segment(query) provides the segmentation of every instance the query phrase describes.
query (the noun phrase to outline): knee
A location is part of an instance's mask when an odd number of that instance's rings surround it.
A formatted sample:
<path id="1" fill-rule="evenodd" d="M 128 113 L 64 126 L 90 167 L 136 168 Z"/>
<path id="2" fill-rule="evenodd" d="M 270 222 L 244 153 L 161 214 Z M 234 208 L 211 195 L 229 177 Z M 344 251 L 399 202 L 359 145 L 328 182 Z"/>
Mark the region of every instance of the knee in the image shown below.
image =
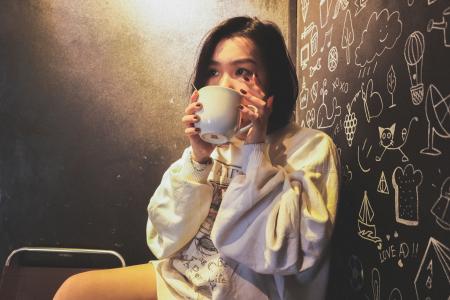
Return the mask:
<path id="1" fill-rule="evenodd" d="M 78 274 L 76 274 L 66 279 L 63 283 L 58 289 L 55 295 L 54 296 L 53 300 L 69 300 L 76 299 L 78 298 L 77 293 L 79 293 L 82 288 L 83 284 L 83 282 L 82 275 Z"/>

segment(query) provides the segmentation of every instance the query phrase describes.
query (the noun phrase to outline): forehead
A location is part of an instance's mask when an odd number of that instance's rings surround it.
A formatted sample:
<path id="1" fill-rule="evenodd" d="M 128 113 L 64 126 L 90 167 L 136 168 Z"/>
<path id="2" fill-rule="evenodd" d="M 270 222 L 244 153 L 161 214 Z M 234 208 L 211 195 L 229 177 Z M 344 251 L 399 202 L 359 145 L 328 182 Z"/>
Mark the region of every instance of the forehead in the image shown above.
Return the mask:
<path id="1" fill-rule="evenodd" d="M 217 45 L 212 56 L 212 60 L 223 63 L 237 59 L 237 58 L 250 57 L 256 60 L 259 60 L 259 52 L 254 43 L 250 39 L 242 37 L 231 37 L 233 38 L 222 39 Z"/>

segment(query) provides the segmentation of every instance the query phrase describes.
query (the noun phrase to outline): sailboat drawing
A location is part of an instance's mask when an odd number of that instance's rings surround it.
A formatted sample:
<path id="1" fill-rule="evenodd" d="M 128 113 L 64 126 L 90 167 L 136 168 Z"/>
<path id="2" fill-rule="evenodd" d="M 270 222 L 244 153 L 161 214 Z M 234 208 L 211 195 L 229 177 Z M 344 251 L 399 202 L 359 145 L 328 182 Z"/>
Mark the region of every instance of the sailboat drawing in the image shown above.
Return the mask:
<path id="1" fill-rule="evenodd" d="M 359 212 L 358 225 L 359 230 L 358 235 L 362 238 L 370 241 L 378 244 L 380 248 L 382 240 L 377 236 L 376 231 L 376 226 L 372 223 L 374 216 L 374 212 L 371 206 L 367 195 L 367 191 L 364 191 L 364 196 L 361 207 Z"/>

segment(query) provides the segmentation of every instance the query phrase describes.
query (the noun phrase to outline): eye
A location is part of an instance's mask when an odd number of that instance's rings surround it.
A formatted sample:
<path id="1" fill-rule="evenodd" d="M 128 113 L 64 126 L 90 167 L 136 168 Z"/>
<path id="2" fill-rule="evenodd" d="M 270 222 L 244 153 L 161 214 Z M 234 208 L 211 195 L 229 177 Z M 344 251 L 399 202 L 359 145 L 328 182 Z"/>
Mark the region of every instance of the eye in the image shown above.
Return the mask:
<path id="1" fill-rule="evenodd" d="M 387 138 L 391 138 L 391 133 L 387 133 Z"/>
<path id="2" fill-rule="evenodd" d="M 238 68 L 236 71 L 236 75 L 241 76 L 250 76 L 254 73 L 249 70 L 245 68 Z"/>
<path id="3" fill-rule="evenodd" d="M 383 139 L 386 138 L 386 133 L 383 133 L 382 136 Z"/>
<path id="4" fill-rule="evenodd" d="M 219 75 L 219 72 L 217 70 L 213 69 L 209 69 L 207 73 L 208 75 L 208 77 L 214 77 Z"/>

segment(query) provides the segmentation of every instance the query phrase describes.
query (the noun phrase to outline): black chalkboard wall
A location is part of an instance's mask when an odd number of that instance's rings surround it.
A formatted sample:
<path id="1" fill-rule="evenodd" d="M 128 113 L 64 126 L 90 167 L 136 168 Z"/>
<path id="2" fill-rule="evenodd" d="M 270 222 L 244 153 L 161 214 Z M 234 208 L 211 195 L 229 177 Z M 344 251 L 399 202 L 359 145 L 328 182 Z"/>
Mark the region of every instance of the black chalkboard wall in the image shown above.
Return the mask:
<path id="1" fill-rule="evenodd" d="M 336 142 L 341 157 L 342 171 L 342 193 L 333 245 L 336 250 L 331 276 L 330 299 L 450 299 L 450 151 L 450 1 L 434 0 L 375 1 L 371 0 L 302 0 L 298 2 L 297 33 L 297 64 L 301 85 L 301 90 L 297 110 L 297 121 L 304 126 L 326 131 Z"/>

